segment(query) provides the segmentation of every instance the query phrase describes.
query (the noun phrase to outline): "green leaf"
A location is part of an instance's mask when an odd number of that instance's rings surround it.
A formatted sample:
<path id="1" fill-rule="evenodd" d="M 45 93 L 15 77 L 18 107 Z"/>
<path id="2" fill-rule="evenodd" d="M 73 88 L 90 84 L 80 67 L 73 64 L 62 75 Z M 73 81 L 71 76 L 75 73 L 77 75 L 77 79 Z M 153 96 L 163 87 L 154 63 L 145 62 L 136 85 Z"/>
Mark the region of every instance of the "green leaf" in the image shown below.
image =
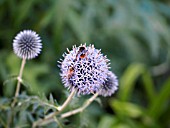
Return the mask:
<path id="1" fill-rule="evenodd" d="M 142 108 L 139 106 L 135 104 L 128 102 L 121 101 L 117 100 L 113 99 L 115 100 L 112 100 L 110 104 L 111 104 L 112 107 L 117 114 L 121 116 L 125 116 L 135 118 L 140 117 L 144 115 L 144 111 L 143 108 Z"/>
<path id="2" fill-rule="evenodd" d="M 153 101 L 155 98 L 156 94 L 153 81 L 149 72 L 147 71 L 145 71 L 142 75 L 142 81 L 147 95 L 149 100 L 149 103 L 153 102 Z"/>
<path id="3" fill-rule="evenodd" d="M 50 94 L 50 98 L 49 102 L 52 104 L 54 104 L 54 99 L 51 93 Z"/>
<path id="4" fill-rule="evenodd" d="M 3 85 L 6 85 L 10 82 L 15 82 L 13 81 L 17 80 L 18 75 L 17 77 L 17 75 L 12 75 L 8 77 L 7 80 L 6 79 L 3 83 Z"/>
<path id="5" fill-rule="evenodd" d="M 123 75 L 120 80 L 120 84 L 119 97 L 120 99 L 125 101 L 130 99 L 130 95 L 132 94 L 133 87 L 134 89 L 135 82 L 138 78 L 143 72 L 145 69 L 143 64 L 138 63 L 134 63 L 132 64 L 128 67 Z"/>
<path id="6" fill-rule="evenodd" d="M 162 87 L 161 90 L 154 99 L 153 103 L 150 105 L 148 112 L 151 117 L 155 119 L 158 119 L 160 115 L 161 115 L 163 111 L 165 111 L 166 106 L 166 102 L 170 101 L 169 100 L 170 94 L 170 78 L 169 78 Z M 167 110 L 169 108 L 168 106 Z"/>
<path id="7" fill-rule="evenodd" d="M 117 123 L 118 119 L 114 118 L 116 117 L 106 115 L 102 117 L 98 125 L 98 128 L 107 128 L 105 127 L 109 128 L 112 128 L 112 125 Z"/>

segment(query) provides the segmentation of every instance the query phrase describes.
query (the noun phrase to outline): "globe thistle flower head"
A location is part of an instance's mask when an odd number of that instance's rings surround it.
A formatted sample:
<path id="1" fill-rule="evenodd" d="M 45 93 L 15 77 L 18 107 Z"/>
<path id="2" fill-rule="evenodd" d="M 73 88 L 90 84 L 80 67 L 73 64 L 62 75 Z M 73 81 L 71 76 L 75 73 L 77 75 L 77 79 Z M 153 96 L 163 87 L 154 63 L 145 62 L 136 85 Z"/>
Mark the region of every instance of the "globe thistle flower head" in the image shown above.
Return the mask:
<path id="1" fill-rule="evenodd" d="M 34 58 L 40 54 L 42 46 L 41 40 L 38 34 L 35 34 L 37 33 L 31 30 L 24 30 L 17 34 L 17 35 L 13 41 L 13 48 L 14 52 L 18 57 L 26 59 L 30 59 Z"/>
<path id="2" fill-rule="evenodd" d="M 85 46 L 87 45 L 85 44 L 83 45 L 78 46 L 80 47 L 73 46 L 73 48 L 70 52 L 67 48 L 68 53 L 65 53 L 63 54 L 64 60 L 61 60 L 61 66 L 60 64 L 62 83 L 63 81 L 64 86 L 70 90 L 75 89 L 77 90 L 77 94 L 81 94 L 84 95 L 97 92 L 99 91 L 103 84 L 106 80 L 108 71 L 108 67 L 109 69 L 107 62 L 109 61 L 106 56 L 102 56 L 104 55 L 100 52 L 100 50 L 94 48 L 94 45 Z"/>
<path id="3" fill-rule="evenodd" d="M 108 96 L 110 96 L 115 93 L 115 92 L 118 88 L 118 81 L 116 75 L 115 77 L 115 73 L 114 75 L 110 70 L 107 75 L 107 79 L 104 83 L 101 90 L 99 91 L 99 95 L 101 95 L 105 97 Z"/>

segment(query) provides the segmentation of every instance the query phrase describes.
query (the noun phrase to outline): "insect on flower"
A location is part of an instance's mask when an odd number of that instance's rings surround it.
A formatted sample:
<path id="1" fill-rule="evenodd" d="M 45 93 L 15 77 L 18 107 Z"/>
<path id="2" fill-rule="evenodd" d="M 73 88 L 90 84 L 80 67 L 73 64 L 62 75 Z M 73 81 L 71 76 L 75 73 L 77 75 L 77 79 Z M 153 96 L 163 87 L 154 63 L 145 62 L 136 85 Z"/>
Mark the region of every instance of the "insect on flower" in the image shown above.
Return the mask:
<path id="1" fill-rule="evenodd" d="M 68 76 L 67 74 L 68 79 L 72 77 L 70 76 L 72 76 L 74 72 L 74 68 L 73 67 L 69 67 L 68 72 Z"/>
<path id="2" fill-rule="evenodd" d="M 64 59 L 60 62 L 61 65 L 59 66 L 61 71 L 61 73 L 60 73 L 62 81 L 65 87 L 69 89 L 70 91 L 76 88 L 78 96 L 80 94 L 84 95 L 91 94 L 92 94 L 99 91 L 103 86 L 102 86 L 105 81 L 106 81 L 108 74 L 107 76 L 109 69 L 107 61 L 108 62 L 109 61 L 106 56 L 105 56 L 100 52 L 102 51 L 97 49 L 92 45 L 86 46 L 86 44 L 82 45 L 78 46 L 80 47 L 73 46 L 72 50 L 71 51 L 67 50 L 68 52 L 63 54 Z"/>
<path id="3" fill-rule="evenodd" d="M 83 46 L 82 45 L 79 49 L 79 50 L 76 56 L 76 61 L 78 58 L 82 59 L 87 57 L 87 51 L 89 50 L 85 50 L 87 49 Z"/>

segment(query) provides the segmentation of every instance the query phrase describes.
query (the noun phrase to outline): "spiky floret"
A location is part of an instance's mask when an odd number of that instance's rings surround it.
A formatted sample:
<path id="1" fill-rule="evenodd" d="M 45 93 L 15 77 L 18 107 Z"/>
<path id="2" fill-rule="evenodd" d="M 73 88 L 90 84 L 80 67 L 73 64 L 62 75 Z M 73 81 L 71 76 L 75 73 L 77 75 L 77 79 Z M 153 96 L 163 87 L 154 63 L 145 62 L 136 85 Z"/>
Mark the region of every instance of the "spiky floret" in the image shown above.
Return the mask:
<path id="1" fill-rule="evenodd" d="M 95 49 L 93 45 L 86 46 L 86 44 L 82 45 L 78 46 L 80 47 L 73 46 L 73 48 L 70 52 L 67 48 L 68 53 L 65 53 L 63 54 L 64 60 L 61 60 L 61 66 L 60 64 L 62 82 L 63 82 L 65 87 L 69 89 L 69 90 L 76 89 L 78 94 L 82 94 L 83 95 L 98 92 L 101 88 L 103 84 L 106 80 L 108 72 L 108 67 L 109 69 L 107 62 L 109 61 L 106 56 L 102 56 L 104 55 L 100 52 L 102 50 Z"/>
<path id="2" fill-rule="evenodd" d="M 17 34 L 17 35 L 13 41 L 13 48 L 14 52 L 18 57 L 27 59 L 31 59 L 36 57 L 41 51 L 42 45 L 41 40 L 38 34 L 35 34 L 37 33 L 31 30 L 24 30 Z"/>
<path id="3" fill-rule="evenodd" d="M 109 71 L 107 75 L 107 79 L 104 83 L 101 90 L 99 91 L 99 95 L 101 95 L 105 97 L 108 96 L 110 96 L 115 93 L 115 92 L 118 88 L 118 81 L 116 75 L 110 71 Z"/>

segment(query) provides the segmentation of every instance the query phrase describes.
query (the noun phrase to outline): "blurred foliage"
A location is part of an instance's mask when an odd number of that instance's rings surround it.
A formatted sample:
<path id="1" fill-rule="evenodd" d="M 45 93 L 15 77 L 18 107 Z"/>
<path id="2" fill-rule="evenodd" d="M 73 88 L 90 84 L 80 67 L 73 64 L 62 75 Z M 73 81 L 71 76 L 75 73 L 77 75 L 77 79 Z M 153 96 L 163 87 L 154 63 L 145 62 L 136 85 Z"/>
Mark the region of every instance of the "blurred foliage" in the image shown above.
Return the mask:
<path id="1" fill-rule="evenodd" d="M 30 127 L 32 123 L 40 117 L 44 117 L 44 114 L 55 111 L 51 105 L 59 105 L 55 102 L 49 102 L 54 98 L 61 104 L 66 97 L 64 91 L 66 90 L 61 83 L 57 66 L 57 62 L 68 46 L 70 50 L 73 44 L 90 43 L 94 43 L 96 48 L 101 48 L 103 53 L 106 54 L 111 61 L 111 67 L 118 76 L 120 83 L 120 89 L 115 95 L 109 98 L 101 98 L 102 102 L 102 107 L 97 103 L 93 103 L 87 110 L 75 116 L 63 120 L 59 119 L 55 123 L 51 123 L 49 127 L 57 127 L 106 128 L 131 128 L 142 127 L 157 128 L 170 127 L 170 67 L 170 4 L 169 0 L 85 0 L 42 0 L 0 0 L 0 82 L 0 127 L 7 127 L 11 112 L 17 113 L 15 119 L 12 123 L 13 127 Z M 23 76 L 24 80 L 22 88 L 22 93 L 25 89 L 27 94 L 23 94 L 18 97 L 18 106 L 12 111 L 10 105 L 14 92 L 16 84 L 16 77 L 18 74 L 21 60 L 14 55 L 12 48 L 12 41 L 15 35 L 23 29 L 31 29 L 36 31 L 41 37 L 43 41 L 43 47 L 42 54 L 37 58 L 33 60 L 27 61 Z M 81 103 L 89 96 L 82 96 L 75 100 L 76 105 L 73 107 L 81 106 Z M 74 106 L 69 106 L 68 111 Z M 44 97 L 51 97 L 48 100 Z"/>

